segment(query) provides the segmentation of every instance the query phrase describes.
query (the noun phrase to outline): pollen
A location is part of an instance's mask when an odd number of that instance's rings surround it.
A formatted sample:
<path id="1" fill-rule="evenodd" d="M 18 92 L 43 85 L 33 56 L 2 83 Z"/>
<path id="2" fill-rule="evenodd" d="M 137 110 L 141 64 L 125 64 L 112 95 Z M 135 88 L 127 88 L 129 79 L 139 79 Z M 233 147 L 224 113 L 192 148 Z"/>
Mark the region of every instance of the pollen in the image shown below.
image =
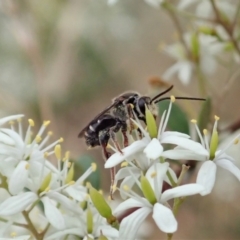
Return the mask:
<path id="1" fill-rule="evenodd" d="M 134 105 L 133 104 L 129 104 L 132 109 L 134 109 Z"/>
<path id="2" fill-rule="evenodd" d="M 35 140 L 37 143 L 41 142 L 42 139 L 38 134 L 35 139 Z"/>
<path id="3" fill-rule="evenodd" d="M 125 191 L 129 191 L 130 189 L 128 185 L 124 185 L 123 188 Z"/>
<path id="4" fill-rule="evenodd" d="M 25 165 L 25 169 L 28 170 L 30 166 L 28 163 Z"/>
<path id="5" fill-rule="evenodd" d="M 48 121 L 44 121 L 43 124 L 45 127 L 49 125 L 50 123 L 49 119 Z"/>
<path id="6" fill-rule="evenodd" d="M 64 141 L 64 140 L 65 139 L 61 138 L 57 141 L 60 143 Z"/>
<path id="7" fill-rule="evenodd" d="M 13 232 L 9 235 L 13 238 L 17 236 L 17 233 L 15 232 Z"/>
<path id="8" fill-rule="evenodd" d="M 61 159 L 61 145 L 57 144 L 54 149 L 55 154 L 57 158 L 57 159 Z"/>
<path id="9" fill-rule="evenodd" d="M 207 129 L 203 129 L 203 134 L 206 136 L 208 134 L 208 130 Z"/>
<path id="10" fill-rule="evenodd" d="M 14 125 L 14 121 L 12 120 L 13 121 L 9 121 L 10 126 L 11 125 Z"/>
<path id="11" fill-rule="evenodd" d="M 93 172 L 95 172 L 97 168 L 97 164 L 95 163 L 91 163 L 91 167 Z"/>
<path id="12" fill-rule="evenodd" d="M 216 115 L 214 117 L 216 122 L 217 121 L 221 119 Z"/>
<path id="13" fill-rule="evenodd" d="M 155 170 L 154 172 L 152 172 L 150 176 L 151 176 L 151 178 L 157 177 L 156 176 L 157 174 Z"/>
<path id="14" fill-rule="evenodd" d="M 74 185 L 75 183 L 75 181 L 73 180 L 69 182 L 68 185 Z"/>
<path id="15" fill-rule="evenodd" d="M 117 189 L 117 187 L 115 183 L 112 187 L 111 185 L 111 189 L 113 190 L 114 193 Z"/>
<path id="16" fill-rule="evenodd" d="M 197 122 L 197 120 L 196 119 L 192 119 L 191 122 L 192 123 L 196 124 Z"/>
<path id="17" fill-rule="evenodd" d="M 124 161 L 123 163 L 122 161 L 121 167 L 127 167 L 128 166 L 128 162 Z"/>
<path id="18" fill-rule="evenodd" d="M 33 120 L 32 119 L 28 119 L 29 125 L 32 127 L 35 125 Z"/>
<path id="19" fill-rule="evenodd" d="M 175 102 L 176 99 L 175 98 L 172 94 L 170 97 L 172 103 Z"/>
<path id="20" fill-rule="evenodd" d="M 48 133 L 48 136 L 52 136 L 53 134 L 53 132 L 52 131 L 48 131 L 47 135 Z"/>
<path id="21" fill-rule="evenodd" d="M 235 145 L 239 143 L 239 139 L 235 139 L 234 142 Z"/>
<path id="22" fill-rule="evenodd" d="M 47 158 L 49 155 L 49 153 L 47 152 L 44 153 L 44 158 Z"/>
<path id="23" fill-rule="evenodd" d="M 65 154 L 65 159 L 69 159 L 70 157 L 70 151 L 66 151 Z"/>

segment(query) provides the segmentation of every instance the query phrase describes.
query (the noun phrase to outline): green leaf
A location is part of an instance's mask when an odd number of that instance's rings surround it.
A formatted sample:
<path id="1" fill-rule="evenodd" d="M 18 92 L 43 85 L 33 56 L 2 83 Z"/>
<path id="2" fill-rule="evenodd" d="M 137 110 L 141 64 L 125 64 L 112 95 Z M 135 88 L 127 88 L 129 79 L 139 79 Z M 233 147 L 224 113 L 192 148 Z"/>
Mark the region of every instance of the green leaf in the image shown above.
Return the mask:
<path id="1" fill-rule="evenodd" d="M 84 156 L 80 156 L 78 160 L 76 161 L 75 165 L 75 169 L 74 180 L 77 180 L 90 166 L 91 168 L 91 163 L 95 163 L 94 159 L 87 155 L 82 155 Z M 90 182 L 93 187 L 97 189 L 100 189 L 101 183 L 100 179 L 101 180 L 99 168 L 97 168 L 96 171 L 91 174 L 86 180 L 86 182 Z"/>
<path id="2" fill-rule="evenodd" d="M 202 109 L 201 107 L 200 113 L 198 117 L 198 126 L 201 132 L 203 131 L 203 129 L 207 128 L 207 126 L 210 121 L 212 106 L 211 100 L 212 99 L 208 98 L 207 99 L 202 105 Z"/>
<path id="3" fill-rule="evenodd" d="M 175 103 L 173 103 L 172 108 L 168 122 L 167 127 L 169 129 L 172 131 L 177 131 L 183 133 L 189 134 L 190 133 L 188 119 L 186 113 Z M 169 101 L 164 101 L 160 103 L 159 102 L 158 107 L 160 116 L 162 115 L 164 111 L 168 109 L 169 103 Z"/>

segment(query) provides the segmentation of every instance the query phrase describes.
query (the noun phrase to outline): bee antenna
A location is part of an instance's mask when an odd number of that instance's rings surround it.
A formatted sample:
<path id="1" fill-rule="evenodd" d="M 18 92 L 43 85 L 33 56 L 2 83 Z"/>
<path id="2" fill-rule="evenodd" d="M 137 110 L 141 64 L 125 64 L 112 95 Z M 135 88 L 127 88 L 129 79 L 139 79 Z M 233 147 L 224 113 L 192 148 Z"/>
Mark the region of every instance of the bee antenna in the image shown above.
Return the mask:
<path id="1" fill-rule="evenodd" d="M 189 97 L 175 97 L 175 99 L 184 100 L 193 100 L 202 101 L 206 101 L 206 99 L 205 98 L 201 98 Z M 155 101 L 154 103 L 157 103 L 164 100 L 170 100 L 170 97 L 163 97 L 165 98 L 161 98 Z"/>
<path id="2" fill-rule="evenodd" d="M 154 97 L 151 99 L 150 104 L 153 102 L 155 101 L 153 100 L 155 100 L 166 93 L 170 91 L 171 91 L 174 86 L 173 85 L 171 86 L 167 89 Z"/>

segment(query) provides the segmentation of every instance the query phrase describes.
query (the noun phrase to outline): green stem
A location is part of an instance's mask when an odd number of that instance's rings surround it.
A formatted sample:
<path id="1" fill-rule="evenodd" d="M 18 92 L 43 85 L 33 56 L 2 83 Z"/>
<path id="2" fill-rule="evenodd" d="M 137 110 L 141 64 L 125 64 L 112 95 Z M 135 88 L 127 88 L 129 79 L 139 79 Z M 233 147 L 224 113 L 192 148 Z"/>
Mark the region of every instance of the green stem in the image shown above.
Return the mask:
<path id="1" fill-rule="evenodd" d="M 28 212 L 24 211 L 22 213 L 28 225 L 29 232 L 30 230 L 31 232 L 37 240 L 42 240 L 43 238 L 39 236 L 39 235 L 36 229 L 35 228 L 35 227 L 31 221 L 30 217 L 29 216 Z"/>
<path id="2" fill-rule="evenodd" d="M 177 186 L 177 182 L 176 184 L 172 177 L 169 171 L 167 171 L 167 176 L 169 180 L 170 181 L 172 186 L 175 187 Z"/>

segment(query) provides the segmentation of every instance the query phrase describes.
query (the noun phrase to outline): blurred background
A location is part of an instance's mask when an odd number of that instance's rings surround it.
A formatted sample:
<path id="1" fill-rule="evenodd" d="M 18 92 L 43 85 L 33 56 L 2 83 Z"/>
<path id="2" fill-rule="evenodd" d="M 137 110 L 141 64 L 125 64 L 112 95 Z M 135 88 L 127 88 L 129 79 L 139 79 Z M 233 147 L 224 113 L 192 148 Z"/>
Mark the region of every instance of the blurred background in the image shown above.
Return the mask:
<path id="1" fill-rule="evenodd" d="M 170 84 L 175 84 L 173 94 L 181 96 L 190 96 L 199 97 L 203 95 L 198 90 L 198 85 L 194 76 L 189 85 L 183 85 L 176 77 L 166 83 L 162 81 L 162 76 L 165 70 L 175 61 L 163 52 L 164 46 L 175 42 L 178 37 L 174 26 L 168 15 L 159 8 L 154 8 L 139 0 L 126 1 L 122 0 L 111 6 L 107 5 L 107 0 L 40 0 L 23 0 L 19 1 L 1 0 L 0 5 L 0 111 L 2 117 L 12 114 L 25 113 L 26 119 L 33 118 L 39 127 L 43 120 L 51 120 L 50 128 L 53 132 L 53 139 L 64 137 L 63 149 L 71 152 L 72 159 L 79 163 L 79 169 L 88 166 L 90 161 L 96 161 L 101 173 L 101 183 L 98 187 L 108 191 L 110 179 L 104 169 L 102 157 L 100 148 L 88 151 L 83 139 L 78 139 L 77 136 L 81 129 L 86 126 L 91 119 L 110 104 L 112 98 L 125 91 L 132 90 L 152 96 L 166 88 Z M 240 207 L 239 203 L 240 191 L 239 182 L 224 171 L 219 171 L 216 187 L 213 194 L 203 197 L 196 196 L 188 199 L 178 213 L 179 229 L 173 239 L 240 239 Z M 212 113 L 220 116 L 222 129 L 237 122 L 240 117 L 239 105 L 240 97 L 240 80 L 227 82 L 228 73 L 221 65 L 218 70 L 210 79 L 212 90 L 205 93 L 211 95 L 214 107 Z M 202 104 L 198 102 L 180 103 L 181 111 L 185 112 L 189 119 L 198 117 Z M 166 236 L 153 226 L 151 231 L 146 230 L 142 239 L 160 239 Z M 213 95 L 226 87 L 226 81 L 229 85 L 222 95 Z M 196 177 L 193 173 L 189 181 L 194 182 Z M 189 24 L 183 21 L 183 26 L 187 29 Z M 238 151 L 236 151 L 237 160 L 240 160 Z"/>

